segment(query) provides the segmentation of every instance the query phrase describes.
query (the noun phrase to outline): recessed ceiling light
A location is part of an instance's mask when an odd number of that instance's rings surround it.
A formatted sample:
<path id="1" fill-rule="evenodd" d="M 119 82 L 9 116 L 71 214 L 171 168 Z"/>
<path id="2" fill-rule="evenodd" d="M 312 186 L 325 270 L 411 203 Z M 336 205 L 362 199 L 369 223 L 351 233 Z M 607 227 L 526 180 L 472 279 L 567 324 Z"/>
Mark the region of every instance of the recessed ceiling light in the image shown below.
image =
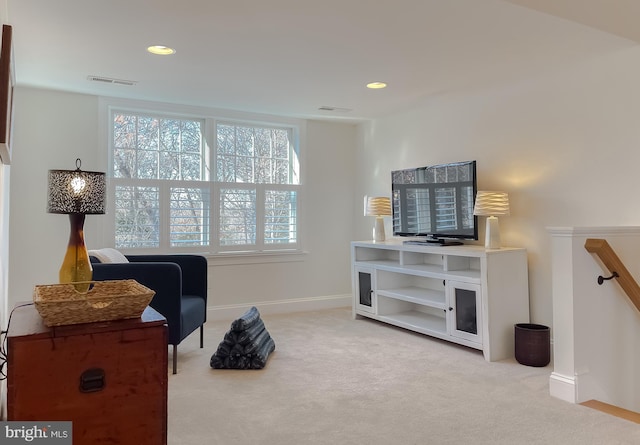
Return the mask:
<path id="1" fill-rule="evenodd" d="M 152 46 L 148 46 L 147 51 L 153 54 L 158 55 L 171 55 L 176 53 L 175 49 L 168 47 L 160 45 L 156 45 Z"/>
<path id="2" fill-rule="evenodd" d="M 381 89 L 386 87 L 387 85 L 386 83 L 382 82 L 371 82 L 371 83 L 366 84 L 367 88 L 374 89 Z"/>

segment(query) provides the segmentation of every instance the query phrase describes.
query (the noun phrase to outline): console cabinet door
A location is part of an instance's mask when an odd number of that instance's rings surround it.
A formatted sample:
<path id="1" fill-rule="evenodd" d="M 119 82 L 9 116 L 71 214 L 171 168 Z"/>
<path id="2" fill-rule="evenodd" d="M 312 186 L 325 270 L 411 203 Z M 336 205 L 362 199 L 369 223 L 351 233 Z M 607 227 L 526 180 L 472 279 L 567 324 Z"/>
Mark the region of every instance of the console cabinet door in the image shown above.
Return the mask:
<path id="1" fill-rule="evenodd" d="M 445 287 L 445 291 L 447 295 L 447 301 L 449 305 L 447 313 L 448 317 L 447 322 L 449 329 L 449 335 L 477 343 L 482 344 L 482 324 L 481 301 L 481 285 L 447 280 Z"/>
<path id="2" fill-rule="evenodd" d="M 376 313 L 375 284 L 375 273 L 373 269 L 368 267 L 356 266 L 355 269 L 355 296 L 356 294 L 355 307 L 356 311 L 361 311 L 369 313 Z"/>

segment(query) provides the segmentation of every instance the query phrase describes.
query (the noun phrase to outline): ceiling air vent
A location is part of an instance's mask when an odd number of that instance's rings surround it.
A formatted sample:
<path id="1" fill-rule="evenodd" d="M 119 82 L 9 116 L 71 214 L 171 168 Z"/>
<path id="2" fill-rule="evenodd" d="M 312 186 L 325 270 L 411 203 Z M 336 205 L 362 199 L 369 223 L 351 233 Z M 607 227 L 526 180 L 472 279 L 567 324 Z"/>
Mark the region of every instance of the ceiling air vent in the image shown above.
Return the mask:
<path id="1" fill-rule="evenodd" d="M 90 81 L 98 82 L 121 85 L 132 86 L 136 84 L 137 82 L 135 81 L 119 79 L 109 78 L 101 76 L 97 76 L 91 75 L 86 78 Z"/>
<path id="2" fill-rule="evenodd" d="M 317 109 L 322 111 L 341 112 L 348 112 L 352 111 L 351 109 L 338 107 L 328 106 L 321 106 Z"/>

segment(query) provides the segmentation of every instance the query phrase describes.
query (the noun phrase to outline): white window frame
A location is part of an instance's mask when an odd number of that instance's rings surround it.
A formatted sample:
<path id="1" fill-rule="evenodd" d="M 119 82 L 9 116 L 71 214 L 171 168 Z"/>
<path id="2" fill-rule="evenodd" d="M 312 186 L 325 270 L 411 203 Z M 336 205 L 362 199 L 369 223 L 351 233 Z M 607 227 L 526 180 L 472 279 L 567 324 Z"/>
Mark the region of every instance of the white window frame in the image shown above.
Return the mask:
<path id="1" fill-rule="evenodd" d="M 100 130 L 105 166 L 108 176 L 107 214 L 103 224 L 103 245 L 115 246 L 115 215 L 113 211 L 116 184 L 139 183 L 135 180 L 113 179 L 113 127 L 112 118 L 115 112 L 121 112 L 170 118 L 204 120 L 203 130 L 205 141 L 205 164 L 210 167 L 209 181 L 183 181 L 149 180 L 148 183 L 157 183 L 165 192 L 169 187 L 196 186 L 200 187 L 206 184 L 210 189 L 210 242 L 208 246 L 171 246 L 168 234 L 169 226 L 169 198 L 161 205 L 160 222 L 161 239 L 159 247 L 149 248 L 120 248 L 123 252 L 132 254 L 141 253 L 199 253 L 212 258 L 219 258 L 223 264 L 243 264 L 255 262 L 301 261 L 297 255 L 304 253 L 302 238 L 304 234 L 303 222 L 304 192 L 304 144 L 306 129 L 305 120 L 195 107 L 111 98 L 99 98 Z M 300 180 L 298 184 L 263 184 L 249 183 L 241 184 L 216 182 L 216 122 L 281 128 L 286 127 L 291 129 L 298 158 Z M 235 185 L 252 186 L 257 190 L 274 189 L 295 189 L 297 193 L 296 243 L 221 246 L 218 237 L 218 228 L 219 207 L 218 190 L 225 186 Z M 260 225 L 264 212 L 258 215 L 257 225 L 264 229 L 264 224 Z"/>

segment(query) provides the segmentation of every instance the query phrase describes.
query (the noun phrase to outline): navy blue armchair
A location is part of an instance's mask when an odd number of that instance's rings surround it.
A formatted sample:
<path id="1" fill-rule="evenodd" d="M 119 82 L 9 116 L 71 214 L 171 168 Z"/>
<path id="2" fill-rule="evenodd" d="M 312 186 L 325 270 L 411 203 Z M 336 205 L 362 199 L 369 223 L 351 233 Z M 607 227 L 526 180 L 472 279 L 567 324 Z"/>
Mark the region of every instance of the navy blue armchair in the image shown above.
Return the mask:
<path id="1" fill-rule="evenodd" d="M 98 258 L 91 256 L 91 260 L 93 268 L 93 279 L 98 281 L 103 280 L 133 279 L 156 292 L 150 305 L 167 319 L 168 329 L 168 343 L 173 346 L 173 374 L 177 373 L 177 347 L 181 341 L 200 327 L 200 347 L 203 348 L 203 326 L 206 321 L 207 295 L 207 259 L 198 255 L 125 255 L 130 263 L 100 263 Z"/>

